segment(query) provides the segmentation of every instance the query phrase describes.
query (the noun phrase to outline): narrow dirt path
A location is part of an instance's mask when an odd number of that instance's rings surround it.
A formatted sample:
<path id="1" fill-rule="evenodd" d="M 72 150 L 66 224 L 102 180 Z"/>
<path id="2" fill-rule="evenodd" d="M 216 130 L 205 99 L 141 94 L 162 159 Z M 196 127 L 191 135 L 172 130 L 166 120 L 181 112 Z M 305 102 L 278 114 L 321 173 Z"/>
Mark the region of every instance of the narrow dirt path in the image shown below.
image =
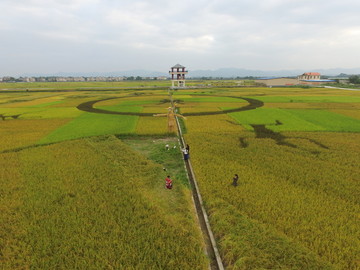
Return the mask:
<path id="1" fill-rule="evenodd" d="M 181 115 L 185 116 L 198 116 L 213 115 L 224 114 L 243 111 L 252 110 L 263 106 L 264 104 L 262 101 L 250 98 L 231 96 L 220 96 L 223 97 L 227 97 L 241 99 L 246 100 L 249 104 L 245 106 L 227 110 L 207 112 L 185 113 Z M 94 113 L 109 114 L 125 115 L 142 116 L 152 116 L 157 113 L 123 112 L 110 111 L 102 109 L 94 108 L 94 105 L 98 102 L 104 101 L 112 99 L 121 98 L 119 97 L 113 97 L 109 98 L 97 100 L 85 102 L 78 105 L 77 108 L 82 111 Z M 219 95 L 215 97 L 220 97 Z M 205 95 L 208 96 L 210 95 Z M 210 96 L 213 97 L 215 96 Z"/>

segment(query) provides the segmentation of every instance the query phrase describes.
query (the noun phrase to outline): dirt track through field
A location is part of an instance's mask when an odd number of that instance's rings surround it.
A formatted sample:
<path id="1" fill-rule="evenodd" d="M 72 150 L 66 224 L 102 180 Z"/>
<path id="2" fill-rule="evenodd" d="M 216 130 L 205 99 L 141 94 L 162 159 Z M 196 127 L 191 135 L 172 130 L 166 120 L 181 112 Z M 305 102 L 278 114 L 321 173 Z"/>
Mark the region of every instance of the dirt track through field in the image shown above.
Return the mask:
<path id="1" fill-rule="evenodd" d="M 232 96 L 214 96 L 216 97 L 227 97 L 241 99 L 245 100 L 250 103 L 243 107 L 220 111 L 201 112 L 193 113 L 187 113 L 181 114 L 184 116 L 198 116 L 215 115 L 224 114 L 243 111 L 252 110 L 263 106 L 264 104 L 262 101 L 250 98 L 238 97 Z M 108 98 L 99 100 L 89 101 L 81 104 L 77 106 L 77 109 L 87 112 L 105 114 L 127 115 L 138 116 L 152 116 L 157 113 L 149 113 L 127 112 L 122 112 L 110 111 L 102 109 L 94 108 L 94 105 L 99 102 L 119 98 L 117 97 Z M 205 95 L 208 97 L 210 95 Z"/>

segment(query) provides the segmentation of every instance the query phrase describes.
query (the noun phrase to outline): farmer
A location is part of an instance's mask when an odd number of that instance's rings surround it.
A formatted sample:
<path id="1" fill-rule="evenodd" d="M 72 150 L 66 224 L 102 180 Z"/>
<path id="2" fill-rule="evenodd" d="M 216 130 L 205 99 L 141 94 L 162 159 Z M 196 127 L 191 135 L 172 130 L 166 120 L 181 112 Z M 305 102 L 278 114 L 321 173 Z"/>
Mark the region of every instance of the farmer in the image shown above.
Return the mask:
<path id="1" fill-rule="evenodd" d="M 233 178 L 233 183 L 231 184 L 235 187 L 238 186 L 238 182 L 237 184 L 239 178 L 238 174 L 235 174 Z"/>
<path id="2" fill-rule="evenodd" d="M 182 150 L 184 158 L 184 160 L 188 160 L 189 158 L 189 153 L 187 149 L 186 148 L 182 149 Z"/>
<path id="3" fill-rule="evenodd" d="M 190 153 L 190 148 L 188 144 L 186 145 L 186 149 L 188 152 L 189 155 Z"/>
<path id="4" fill-rule="evenodd" d="M 166 184 L 166 188 L 168 189 L 172 189 L 172 180 L 171 180 L 169 175 L 168 175 L 165 180 Z"/>

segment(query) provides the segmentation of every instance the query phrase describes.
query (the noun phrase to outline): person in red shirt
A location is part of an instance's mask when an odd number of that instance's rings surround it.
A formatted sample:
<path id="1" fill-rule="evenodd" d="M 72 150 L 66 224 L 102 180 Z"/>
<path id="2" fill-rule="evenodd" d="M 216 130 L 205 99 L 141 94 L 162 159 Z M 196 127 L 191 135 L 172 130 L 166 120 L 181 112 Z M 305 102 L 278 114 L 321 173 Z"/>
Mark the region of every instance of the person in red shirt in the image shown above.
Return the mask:
<path id="1" fill-rule="evenodd" d="M 170 176 L 167 176 L 165 180 L 166 182 L 166 187 L 167 189 L 171 189 L 172 187 L 172 179 L 171 181 Z"/>

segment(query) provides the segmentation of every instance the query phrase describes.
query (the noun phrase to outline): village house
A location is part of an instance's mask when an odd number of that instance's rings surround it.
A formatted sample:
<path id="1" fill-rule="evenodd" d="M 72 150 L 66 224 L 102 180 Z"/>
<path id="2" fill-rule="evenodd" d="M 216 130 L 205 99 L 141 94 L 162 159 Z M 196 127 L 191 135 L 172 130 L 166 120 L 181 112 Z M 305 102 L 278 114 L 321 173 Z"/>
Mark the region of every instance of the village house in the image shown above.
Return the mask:
<path id="1" fill-rule="evenodd" d="M 299 84 L 302 85 L 306 85 L 313 86 L 326 84 L 330 83 L 334 83 L 337 81 L 330 79 L 321 79 L 321 77 L 320 73 L 316 72 L 307 72 L 309 73 L 305 73 L 299 76 L 298 75 Z"/>
<path id="2" fill-rule="evenodd" d="M 304 80 L 320 80 L 321 75 L 319 74 L 321 73 L 315 72 L 309 72 L 305 73 L 301 74 L 303 75 L 298 76 L 298 79 L 299 81 Z"/>

